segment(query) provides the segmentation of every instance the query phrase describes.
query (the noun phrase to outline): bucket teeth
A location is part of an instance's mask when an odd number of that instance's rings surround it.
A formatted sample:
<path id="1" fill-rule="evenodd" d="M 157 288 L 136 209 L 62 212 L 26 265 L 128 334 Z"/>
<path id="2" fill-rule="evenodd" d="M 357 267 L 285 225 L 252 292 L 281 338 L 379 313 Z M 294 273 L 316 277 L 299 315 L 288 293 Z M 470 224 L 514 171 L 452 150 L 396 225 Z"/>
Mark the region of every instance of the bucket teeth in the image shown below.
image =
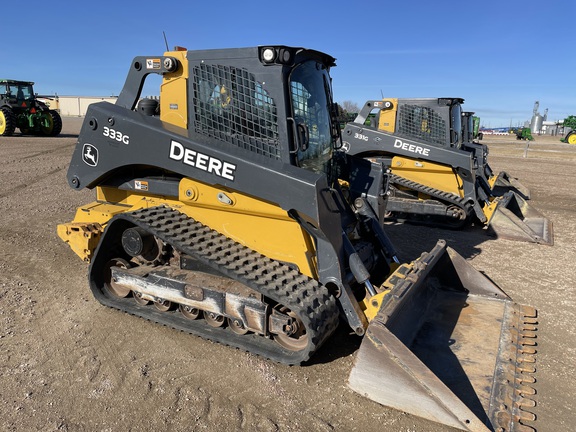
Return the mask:
<path id="1" fill-rule="evenodd" d="M 522 332 L 522 336 L 525 340 L 527 338 L 531 339 L 536 338 L 536 333 L 533 331 L 524 331 Z"/>
<path id="2" fill-rule="evenodd" d="M 533 376 L 529 375 L 520 375 L 515 378 L 515 382 L 517 385 L 524 384 L 532 384 L 536 382 L 536 380 Z M 533 390 L 535 394 L 535 390 L 533 388 Z"/>
<path id="3" fill-rule="evenodd" d="M 530 412 L 522 410 L 518 410 L 518 412 L 516 416 L 521 424 L 523 424 L 523 422 L 532 422 L 536 420 L 536 415 Z"/>
<path id="4" fill-rule="evenodd" d="M 534 422 L 536 415 L 528 410 L 536 406 L 536 400 L 529 398 L 537 393 L 531 385 L 536 381 L 533 375 L 536 371 L 535 364 L 536 345 L 537 317 L 537 311 L 531 307 L 517 305 L 508 311 L 511 326 L 510 339 L 502 344 L 500 354 L 500 372 L 495 381 L 496 390 L 492 404 L 494 411 L 492 415 L 496 431 L 514 431 L 529 432 L 536 430 L 525 422 Z M 507 383 L 503 385 L 498 383 Z"/>
<path id="5" fill-rule="evenodd" d="M 534 400 L 523 397 L 522 397 L 518 399 L 516 403 L 521 408 L 531 408 L 536 406 L 536 402 Z"/>
<path id="6" fill-rule="evenodd" d="M 536 394 L 536 390 L 533 388 L 529 386 L 522 385 L 517 387 L 517 392 L 522 395 L 526 396 L 527 395 L 534 395 Z"/>
<path id="7" fill-rule="evenodd" d="M 531 332 L 527 335 L 523 333 L 519 333 L 513 334 L 512 343 L 517 346 L 519 351 L 526 349 L 530 349 L 535 350 L 535 346 L 537 345 L 536 338 L 536 332 Z"/>
<path id="8" fill-rule="evenodd" d="M 534 373 L 536 372 L 536 368 L 533 366 L 525 365 L 521 365 L 523 366 L 519 366 L 518 369 L 520 372 L 527 373 Z"/>
<path id="9" fill-rule="evenodd" d="M 536 346 L 537 344 L 535 340 L 534 339 L 524 338 L 523 338 L 521 342 L 521 345 L 528 346 Z"/>
<path id="10" fill-rule="evenodd" d="M 528 425 L 522 424 L 521 421 L 525 421 L 517 416 L 512 416 L 506 411 L 499 411 L 496 417 L 498 428 L 497 426 L 494 430 L 498 432 L 506 432 L 510 431 L 519 432 L 535 432 L 536 429 Z M 512 428 L 501 426 L 503 425 L 507 425 L 510 424 L 514 424 L 513 430 Z"/>
<path id="11" fill-rule="evenodd" d="M 537 311 L 535 307 L 530 306 L 526 305 L 522 305 L 519 309 L 520 309 L 520 311 L 524 317 L 525 318 L 537 318 Z"/>
<path id="12" fill-rule="evenodd" d="M 523 363 L 535 363 L 536 360 L 534 355 L 524 355 L 520 357 L 519 357 L 517 361 Z"/>

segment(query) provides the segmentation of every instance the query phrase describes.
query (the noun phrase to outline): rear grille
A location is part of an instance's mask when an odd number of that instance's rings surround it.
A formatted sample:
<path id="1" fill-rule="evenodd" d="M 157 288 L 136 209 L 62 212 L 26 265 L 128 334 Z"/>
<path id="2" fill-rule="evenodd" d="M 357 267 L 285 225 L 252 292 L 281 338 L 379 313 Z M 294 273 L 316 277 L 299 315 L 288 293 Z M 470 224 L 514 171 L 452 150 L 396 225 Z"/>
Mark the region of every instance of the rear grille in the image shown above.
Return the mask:
<path id="1" fill-rule="evenodd" d="M 220 65 L 210 65 L 202 64 L 193 68 L 194 84 L 195 132 L 265 156 L 276 159 L 280 159 L 277 116 L 277 111 L 274 101 L 255 79 L 254 75 L 244 69 Z"/>
<path id="2" fill-rule="evenodd" d="M 440 115 L 435 112 L 432 108 L 415 105 L 409 105 L 405 104 L 399 106 L 398 113 L 398 126 L 397 130 L 399 135 L 409 138 L 416 139 L 435 144 L 445 145 L 447 140 L 446 135 L 446 124 Z"/>

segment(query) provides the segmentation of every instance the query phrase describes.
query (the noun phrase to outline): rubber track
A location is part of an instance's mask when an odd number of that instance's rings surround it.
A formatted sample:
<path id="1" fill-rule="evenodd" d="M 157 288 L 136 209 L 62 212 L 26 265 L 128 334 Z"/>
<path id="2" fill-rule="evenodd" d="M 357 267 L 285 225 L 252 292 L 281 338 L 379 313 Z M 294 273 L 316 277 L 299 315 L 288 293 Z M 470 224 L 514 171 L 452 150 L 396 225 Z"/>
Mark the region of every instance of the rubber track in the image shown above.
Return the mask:
<path id="1" fill-rule="evenodd" d="M 456 224 L 454 219 L 447 216 L 429 215 L 431 220 L 422 220 L 417 217 L 412 217 L 408 213 L 408 217 L 400 218 L 399 219 L 439 227 L 458 228 L 465 225 L 472 211 L 472 203 L 454 194 L 436 189 L 401 177 L 393 174 L 390 177 L 390 186 L 399 185 L 415 191 L 423 193 L 430 196 L 436 200 L 441 201 L 445 204 L 456 206 L 465 212 L 468 217 Z M 390 199 L 394 199 L 392 194 Z M 403 191 L 399 190 L 400 194 Z"/>
<path id="2" fill-rule="evenodd" d="M 391 184 L 395 184 L 420 192 L 424 193 L 430 196 L 449 203 L 458 207 L 466 211 L 468 206 L 463 198 L 451 193 L 442 191 L 401 177 L 396 175 L 391 175 L 390 180 Z"/>
<path id="3" fill-rule="evenodd" d="M 156 207 L 117 215 L 110 221 L 101 241 L 96 253 L 90 272 L 91 289 L 98 300 L 105 305 L 214 341 L 248 351 L 281 363 L 298 364 L 307 360 L 328 338 L 338 326 L 339 314 L 335 299 L 321 284 L 284 264 L 264 256 L 236 242 L 169 207 Z M 179 311 L 159 312 L 152 306 L 137 305 L 133 298 L 122 299 L 111 296 L 96 283 L 93 275 L 103 271 L 101 266 L 121 250 L 117 244 L 110 248 L 110 242 L 118 239 L 106 239 L 106 235 L 114 225 L 122 221 L 145 228 L 177 250 L 198 260 L 224 275 L 240 282 L 268 298 L 288 307 L 291 311 L 295 312 L 305 325 L 308 338 L 308 346 L 300 351 L 291 351 L 283 348 L 270 338 L 254 334 L 238 335 L 229 329 L 209 327 L 203 319 L 191 320 L 184 317 Z M 95 266 L 99 252 L 107 256 L 98 260 L 100 264 Z"/>

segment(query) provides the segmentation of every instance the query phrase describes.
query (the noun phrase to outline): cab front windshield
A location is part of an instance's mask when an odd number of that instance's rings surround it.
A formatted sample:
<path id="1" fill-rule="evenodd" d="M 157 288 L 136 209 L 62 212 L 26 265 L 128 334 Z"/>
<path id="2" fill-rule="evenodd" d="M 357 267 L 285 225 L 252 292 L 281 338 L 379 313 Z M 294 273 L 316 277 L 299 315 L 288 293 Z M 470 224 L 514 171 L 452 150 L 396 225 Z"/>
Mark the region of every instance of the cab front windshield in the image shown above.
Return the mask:
<path id="1" fill-rule="evenodd" d="M 331 123 L 331 114 L 330 79 L 326 67 L 315 61 L 307 61 L 297 66 L 290 75 L 290 84 L 293 118 L 296 125 L 297 134 L 296 141 L 298 146 L 297 155 L 298 165 L 311 171 L 328 173 L 329 165 L 332 156 L 333 142 Z"/>

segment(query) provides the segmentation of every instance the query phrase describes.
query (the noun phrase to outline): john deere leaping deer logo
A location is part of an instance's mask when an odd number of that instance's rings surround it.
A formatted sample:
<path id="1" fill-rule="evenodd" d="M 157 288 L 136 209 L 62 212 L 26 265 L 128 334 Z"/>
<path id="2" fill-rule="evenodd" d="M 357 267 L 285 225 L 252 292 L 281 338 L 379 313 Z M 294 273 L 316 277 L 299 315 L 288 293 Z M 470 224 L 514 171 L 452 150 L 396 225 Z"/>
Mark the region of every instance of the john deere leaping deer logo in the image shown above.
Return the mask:
<path id="1" fill-rule="evenodd" d="M 83 149 L 83 157 L 82 155 L 83 160 L 87 165 L 92 166 L 97 166 L 98 162 L 98 152 L 97 148 L 90 144 L 84 144 Z"/>

